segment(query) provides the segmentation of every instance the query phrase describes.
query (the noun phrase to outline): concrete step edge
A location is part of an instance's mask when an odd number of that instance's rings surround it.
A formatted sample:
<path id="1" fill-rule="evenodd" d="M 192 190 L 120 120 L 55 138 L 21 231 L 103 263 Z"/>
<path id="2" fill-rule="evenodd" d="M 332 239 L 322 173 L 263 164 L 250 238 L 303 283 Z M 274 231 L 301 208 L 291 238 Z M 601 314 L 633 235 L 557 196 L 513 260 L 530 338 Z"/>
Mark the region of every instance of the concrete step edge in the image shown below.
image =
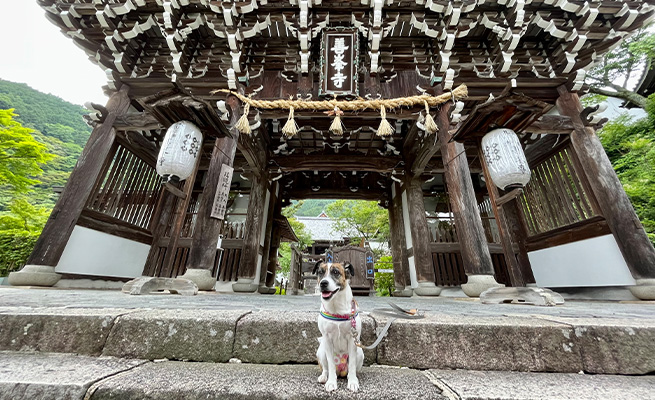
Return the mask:
<path id="1" fill-rule="evenodd" d="M 0 352 L 0 399 L 58 398 L 100 400 L 107 399 L 168 399 L 173 398 L 196 399 L 206 398 L 227 399 L 423 399 L 449 400 L 496 399 L 577 399 L 582 400 L 604 398 L 620 400 L 651 398 L 655 385 L 655 376 L 588 375 L 584 374 L 471 371 L 458 370 L 420 370 L 396 367 L 366 366 L 359 375 L 360 390 L 354 394 L 346 388 L 346 380 L 339 380 L 337 391 L 329 393 L 317 381 L 320 369 L 315 365 L 271 365 L 236 363 L 197 363 L 168 361 L 158 362 L 54 353 L 32 353 Z"/>

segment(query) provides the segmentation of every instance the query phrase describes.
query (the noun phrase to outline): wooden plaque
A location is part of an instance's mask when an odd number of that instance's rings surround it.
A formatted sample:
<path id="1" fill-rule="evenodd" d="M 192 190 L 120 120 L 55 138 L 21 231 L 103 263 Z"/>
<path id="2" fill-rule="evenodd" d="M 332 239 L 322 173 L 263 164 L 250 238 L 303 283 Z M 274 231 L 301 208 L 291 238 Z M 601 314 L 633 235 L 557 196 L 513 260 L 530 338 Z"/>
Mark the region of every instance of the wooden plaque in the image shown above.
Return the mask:
<path id="1" fill-rule="evenodd" d="M 357 31 L 347 30 L 335 30 L 331 31 L 326 31 L 323 35 L 321 46 L 321 65 L 320 88 L 319 95 L 347 96 L 358 97 L 358 35 Z"/>
<path id="2" fill-rule="evenodd" d="M 221 171 L 212 209 L 211 216 L 212 218 L 223 219 L 225 215 L 233 173 L 233 167 L 226 164 L 222 164 Z"/>

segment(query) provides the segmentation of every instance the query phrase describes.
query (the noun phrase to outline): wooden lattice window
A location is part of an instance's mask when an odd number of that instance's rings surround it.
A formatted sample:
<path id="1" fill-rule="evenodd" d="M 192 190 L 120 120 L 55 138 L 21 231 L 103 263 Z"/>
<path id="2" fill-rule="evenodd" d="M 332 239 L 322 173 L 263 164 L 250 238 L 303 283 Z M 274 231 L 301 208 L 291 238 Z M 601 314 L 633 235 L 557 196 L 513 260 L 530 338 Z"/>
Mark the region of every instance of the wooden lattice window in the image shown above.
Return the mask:
<path id="1" fill-rule="evenodd" d="M 126 148 L 117 144 L 114 148 L 113 156 L 106 165 L 104 174 L 97 184 L 86 206 L 87 210 L 98 212 L 143 229 L 148 229 L 160 193 L 161 181 L 154 168 Z"/>
<path id="2" fill-rule="evenodd" d="M 525 220 L 527 230 L 531 236 L 550 231 L 592 218 L 598 214 L 594 201 L 584 177 L 579 168 L 571 147 L 567 146 L 532 168 L 532 178 L 522 193 L 518 198 Z"/>

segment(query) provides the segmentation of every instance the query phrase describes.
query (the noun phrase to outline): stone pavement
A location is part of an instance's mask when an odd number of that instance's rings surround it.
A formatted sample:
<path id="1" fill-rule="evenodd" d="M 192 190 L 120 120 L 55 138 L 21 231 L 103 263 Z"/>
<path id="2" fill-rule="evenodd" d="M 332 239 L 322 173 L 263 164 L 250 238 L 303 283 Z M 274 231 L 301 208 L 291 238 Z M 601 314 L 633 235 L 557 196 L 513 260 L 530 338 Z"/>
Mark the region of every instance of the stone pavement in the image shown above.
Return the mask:
<path id="1" fill-rule="evenodd" d="M 118 291 L 0 288 L 0 398 L 81 398 L 92 393 L 94 398 L 284 398 L 431 398 L 472 399 L 501 398 L 514 399 L 613 398 L 640 399 L 655 398 L 655 376 L 620 376 L 643 375 L 655 371 L 655 303 L 571 302 L 555 307 L 540 307 L 524 305 L 483 305 L 472 299 L 434 298 L 398 298 L 390 299 L 402 307 L 419 309 L 426 317 L 420 320 L 396 320 L 379 347 L 366 353 L 366 367 L 361 383 L 363 391 L 354 397 L 343 388 L 327 397 L 315 380 L 319 373 L 315 363 L 318 332 L 316 321 L 320 300 L 313 296 L 286 296 L 204 293 L 191 297 L 172 295 L 128 296 Z M 358 298 L 363 315 L 363 344 L 370 344 L 386 319 L 369 311 L 386 306 L 387 298 Z M 59 395 L 34 395 L 48 389 L 64 391 Z M 57 379 L 59 371 L 76 378 Z M 76 368 L 89 372 L 77 375 Z"/>

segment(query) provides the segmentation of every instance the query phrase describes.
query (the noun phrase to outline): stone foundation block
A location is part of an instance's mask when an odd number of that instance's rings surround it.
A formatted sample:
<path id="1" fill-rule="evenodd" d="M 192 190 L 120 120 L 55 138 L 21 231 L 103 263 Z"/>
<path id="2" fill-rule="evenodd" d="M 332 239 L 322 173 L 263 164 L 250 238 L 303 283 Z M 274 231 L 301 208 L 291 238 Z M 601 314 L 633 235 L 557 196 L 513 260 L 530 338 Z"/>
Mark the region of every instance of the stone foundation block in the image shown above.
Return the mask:
<path id="1" fill-rule="evenodd" d="M 137 312 L 120 318 L 116 321 L 115 326 L 107 340 L 103 355 L 127 358 L 188 360 L 195 361 L 227 362 L 232 356 L 232 348 L 237 321 L 248 311 L 194 310 L 158 310 Z"/>
<path id="2" fill-rule="evenodd" d="M 234 348 L 234 357 L 249 363 L 273 364 L 292 363 L 316 363 L 316 354 L 319 344 L 318 339 L 321 335 L 317 325 L 318 311 L 314 312 L 258 312 L 250 314 L 241 319 L 237 326 Z M 362 316 L 362 331 L 361 340 L 364 345 L 371 345 L 375 339 L 374 331 L 375 327 L 373 318 Z M 365 365 L 376 362 L 375 350 L 365 350 Z"/>

